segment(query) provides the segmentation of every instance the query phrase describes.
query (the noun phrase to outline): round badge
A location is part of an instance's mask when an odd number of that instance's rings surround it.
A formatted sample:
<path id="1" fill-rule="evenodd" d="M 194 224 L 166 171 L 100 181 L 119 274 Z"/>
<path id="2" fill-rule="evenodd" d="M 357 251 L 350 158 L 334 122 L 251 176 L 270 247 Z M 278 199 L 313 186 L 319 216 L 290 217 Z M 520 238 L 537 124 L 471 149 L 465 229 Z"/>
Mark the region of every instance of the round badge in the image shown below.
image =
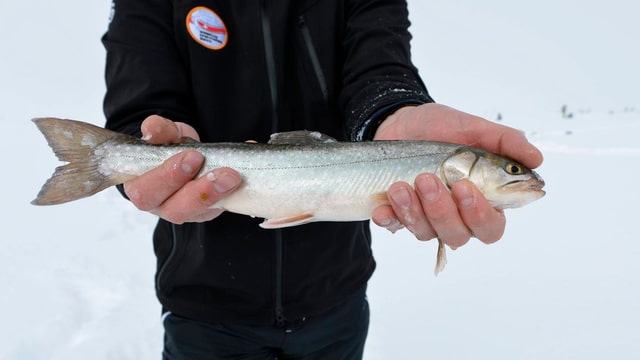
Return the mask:
<path id="1" fill-rule="evenodd" d="M 209 49 L 216 50 L 222 49 L 226 46 L 228 39 L 228 33 L 225 25 L 221 18 L 216 13 L 210 9 L 202 6 L 200 6 L 191 10 L 188 14 L 186 20 L 186 25 L 189 33 L 192 38 L 201 45 Z"/>

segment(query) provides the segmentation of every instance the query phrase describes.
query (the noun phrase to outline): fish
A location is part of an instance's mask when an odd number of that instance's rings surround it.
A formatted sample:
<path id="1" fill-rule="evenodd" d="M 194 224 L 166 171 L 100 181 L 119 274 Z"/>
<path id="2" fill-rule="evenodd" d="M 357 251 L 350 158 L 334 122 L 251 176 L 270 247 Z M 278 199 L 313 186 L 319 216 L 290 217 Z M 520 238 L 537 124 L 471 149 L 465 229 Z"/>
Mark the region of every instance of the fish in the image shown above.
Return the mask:
<path id="1" fill-rule="evenodd" d="M 131 180 L 158 166 L 171 156 L 191 148 L 204 154 L 205 160 L 197 178 L 216 168 L 229 167 L 239 172 L 243 181 L 238 189 L 212 206 L 236 213 L 266 219 L 259 225 L 266 229 L 290 227 L 317 221 L 357 221 L 370 219 L 374 208 L 389 203 L 387 191 L 391 184 L 400 181 L 411 183 L 420 173 L 434 173 L 449 190 L 456 181 L 467 179 L 478 188 L 493 207 L 501 209 L 521 207 L 544 196 L 545 181 L 534 171 L 515 161 L 478 148 L 443 142 L 394 140 L 384 141 L 342 142 L 319 132 L 303 130 L 272 134 L 268 143 L 242 142 L 203 143 L 190 139 L 167 145 L 152 145 L 141 139 L 81 121 L 55 118 L 35 118 L 34 122 L 59 160 L 67 163 L 56 168 L 52 176 L 44 184 L 31 204 L 38 205 L 56 205 L 88 197 L 108 188 Z M 435 275 L 442 271 L 446 263 L 446 254 L 443 242 L 439 239 Z"/>

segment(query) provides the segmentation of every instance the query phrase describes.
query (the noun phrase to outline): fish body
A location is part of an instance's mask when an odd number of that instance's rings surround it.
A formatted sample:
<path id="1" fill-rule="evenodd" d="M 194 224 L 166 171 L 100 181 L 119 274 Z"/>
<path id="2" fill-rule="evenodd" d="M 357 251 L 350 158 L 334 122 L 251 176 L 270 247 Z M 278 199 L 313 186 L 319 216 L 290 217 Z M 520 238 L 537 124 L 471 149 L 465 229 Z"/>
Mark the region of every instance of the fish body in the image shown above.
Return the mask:
<path id="1" fill-rule="evenodd" d="M 119 182 L 127 181 L 159 165 L 169 157 L 187 149 L 197 150 L 205 156 L 205 162 L 197 177 L 219 167 L 230 167 L 239 172 L 243 180 L 242 185 L 230 195 L 218 202 L 215 206 L 233 212 L 266 219 L 285 219 L 308 215 L 307 221 L 351 221 L 368 219 L 373 209 L 386 199 L 385 193 L 389 185 L 397 181 L 412 181 L 419 172 L 433 172 L 448 154 L 434 144 L 424 144 L 405 149 L 392 142 L 366 143 L 333 142 L 318 144 L 299 145 L 286 143 L 253 144 L 249 143 L 190 143 L 168 146 L 151 146 L 139 141 L 116 147 L 106 146 L 99 170 L 103 174 L 114 174 Z M 424 158 L 425 153 L 433 154 Z"/>
<path id="2" fill-rule="evenodd" d="M 92 195 L 104 189 L 130 180 L 158 166 L 171 156 L 188 149 L 197 150 L 205 156 L 205 162 L 198 176 L 220 167 L 229 167 L 238 171 L 243 179 L 242 185 L 230 195 L 213 206 L 233 212 L 266 219 L 261 226 L 265 228 L 275 228 L 298 225 L 314 221 L 353 221 L 369 219 L 374 208 L 388 203 L 386 192 L 390 185 L 398 181 L 413 182 L 418 173 L 434 173 L 449 187 L 458 180 L 467 179 L 476 185 L 495 208 L 509 208 L 522 206 L 543 196 L 544 181 L 533 171 L 516 162 L 476 148 L 440 142 L 404 141 L 339 142 L 325 135 L 315 132 L 302 131 L 274 134 L 268 144 L 242 143 L 202 143 L 190 141 L 169 145 L 151 145 L 137 138 L 78 121 L 49 118 L 41 118 L 34 121 L 59 159 L 69 163 L 58 168 L 32 203 L 36 205 L 53 205 L 75 200 Z"/>

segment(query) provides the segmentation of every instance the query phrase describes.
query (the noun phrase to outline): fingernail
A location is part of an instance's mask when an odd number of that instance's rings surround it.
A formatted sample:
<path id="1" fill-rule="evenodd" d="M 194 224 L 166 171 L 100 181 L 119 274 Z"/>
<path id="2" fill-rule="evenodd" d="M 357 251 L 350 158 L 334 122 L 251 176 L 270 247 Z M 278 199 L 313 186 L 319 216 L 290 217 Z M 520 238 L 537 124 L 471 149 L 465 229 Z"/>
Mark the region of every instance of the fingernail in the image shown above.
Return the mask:
<path id="1" fill-rule="evenodd" d="M 401 229 L 405 227 L 404 226 L 399 220 L 392 217 L 388 217 L 390 218 L 374 219 L 375 223 L 380 226 L 384 228 L 385 228 L 392 233 L 396 233 L 396 232 Z"/>
<path id="2" fill-rule="evenodd" d="M 420 194 L 421 194 L 424 199 L 431 202 L 437 200 L 439 196 L 439 188 L 435 178 L 433 176 L 425 175 L 421 175 L 416 181 L 416 185 Z"/>
<path id="3" fill-rule="evenodd" d="M 143 135 L 141 139 L 144 141 L 148 141 L 152 139 L 152 137 L 153 131 L 150 131 L 148 123 L 144 122 L 143 122 L 141 126 L 141 130 Z M 160 131 L 159 129 L 158 132 Z"/>
<path id="4" fill-rule="evenodd" d="M 219 172 L 214 171 L 207 173 L 207 179 L 213 183 L 214 190 L 218 193 L 222 194 L 230 191 L 237 187 L 240 183 L 240 179 L 236 176 L 228 172 L 222 171 Z"/>
<path id="5" fill-rule="evenodd" d="M 405 227 L 401 222 L 397 220 L 393 220 L 390 225 L 386 227 L 388 231 L 389 231 L 393 234 L 402 229 Z"/>
<path id="6" fill-rule="evenodd" d="M 402 209 L 407 211 L 410 207 L 411 199 L 410 195 L 408 191 L 405 187 L 399 187 L 390 192 L 389 194 L 394 203 Z"/>
<path id="7" fill-rule="evenodd" d="M 193 174 L 196 170 L 200 168 L 202 161 L 203 157 L 200 153 L 191 151 L 187 153 L 182 160 L 180 167 L 184 174 L 189 175 Z"/>
<path id="8" fill-rule="evenodd" d="M 373 218 L 374 222 L 378 225 L 386 228 L 390 226 L 394 223 L 395 220 L 393 218 L 389 217 L 385 218 Z"/>
<path id="9" fill-rule="evenodd" d="M 457 184 L 455 192 L 456 199 L 457 199 L 459 204 L 463 207 L 470 207 L 474 202 L 473 192 L 470 185 L 464 182 Z"/>

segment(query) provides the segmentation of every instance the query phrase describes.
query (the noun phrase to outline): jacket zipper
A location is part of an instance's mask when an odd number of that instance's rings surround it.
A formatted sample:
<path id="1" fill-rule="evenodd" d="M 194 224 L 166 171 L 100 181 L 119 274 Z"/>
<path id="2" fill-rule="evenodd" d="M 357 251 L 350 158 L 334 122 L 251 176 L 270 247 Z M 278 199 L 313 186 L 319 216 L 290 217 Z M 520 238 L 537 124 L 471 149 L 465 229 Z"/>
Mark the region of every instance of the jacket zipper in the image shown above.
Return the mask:
<path id="1" fill-rule="evenodd" d="M 275 233 L 276 260 L 275 281 L 275 315 L 276 325 L 279 327 L 284 328 L 286 324 L 286 319 L 284 313 L 284 308 L 282 303 L 283 287 L 283 245 L 284 247 L 282 230 L 276 228 Z"/>
<path id="2" fill-rule="evenodd" d="M 305 45 L 313 67 L 314 72 L 322 93 L 323 99 L 328 103 L 328 88 L 325 76 L 322 70 L 321 64 L 312 39 L 310 31 L 305 19 L 304 15 L 301 15 L 299 19 L 299 25 Z"/>
<path id="3" fill-rule="evenodd" d="M 157 273 L 156 282 L 156 287 L 159 291 L 161 287 L 161 281 L 164 276 L 165 271 L 166 272 L 169 265 L 172 261 L 176 254 L 178 241 L 177 240 L 177 230 L 175 224 L 171 224 L 172 236 L 172 245 L 169 254 L 160 267 Z"/>
<path id="4" fill-rule="evenodd" d="M 279 122 L 278 111 L 278 90 L 277 75 L 275 63 L 274 47 L 270 24 L 267 9 L 266 0 L 260 0 L 261 16 L 261 21 L 264 45 L 265 47 L 265 58 L 271 98 L 272 122 L 272 133 L 278 132 Z M 284 315 L 283 299 L 283 232 L 279 229 L 274 229 L 275 241 L 275 300 L 275 320 L 278 327 L 284 328 L 286 324 L 286 319 Z"/>

